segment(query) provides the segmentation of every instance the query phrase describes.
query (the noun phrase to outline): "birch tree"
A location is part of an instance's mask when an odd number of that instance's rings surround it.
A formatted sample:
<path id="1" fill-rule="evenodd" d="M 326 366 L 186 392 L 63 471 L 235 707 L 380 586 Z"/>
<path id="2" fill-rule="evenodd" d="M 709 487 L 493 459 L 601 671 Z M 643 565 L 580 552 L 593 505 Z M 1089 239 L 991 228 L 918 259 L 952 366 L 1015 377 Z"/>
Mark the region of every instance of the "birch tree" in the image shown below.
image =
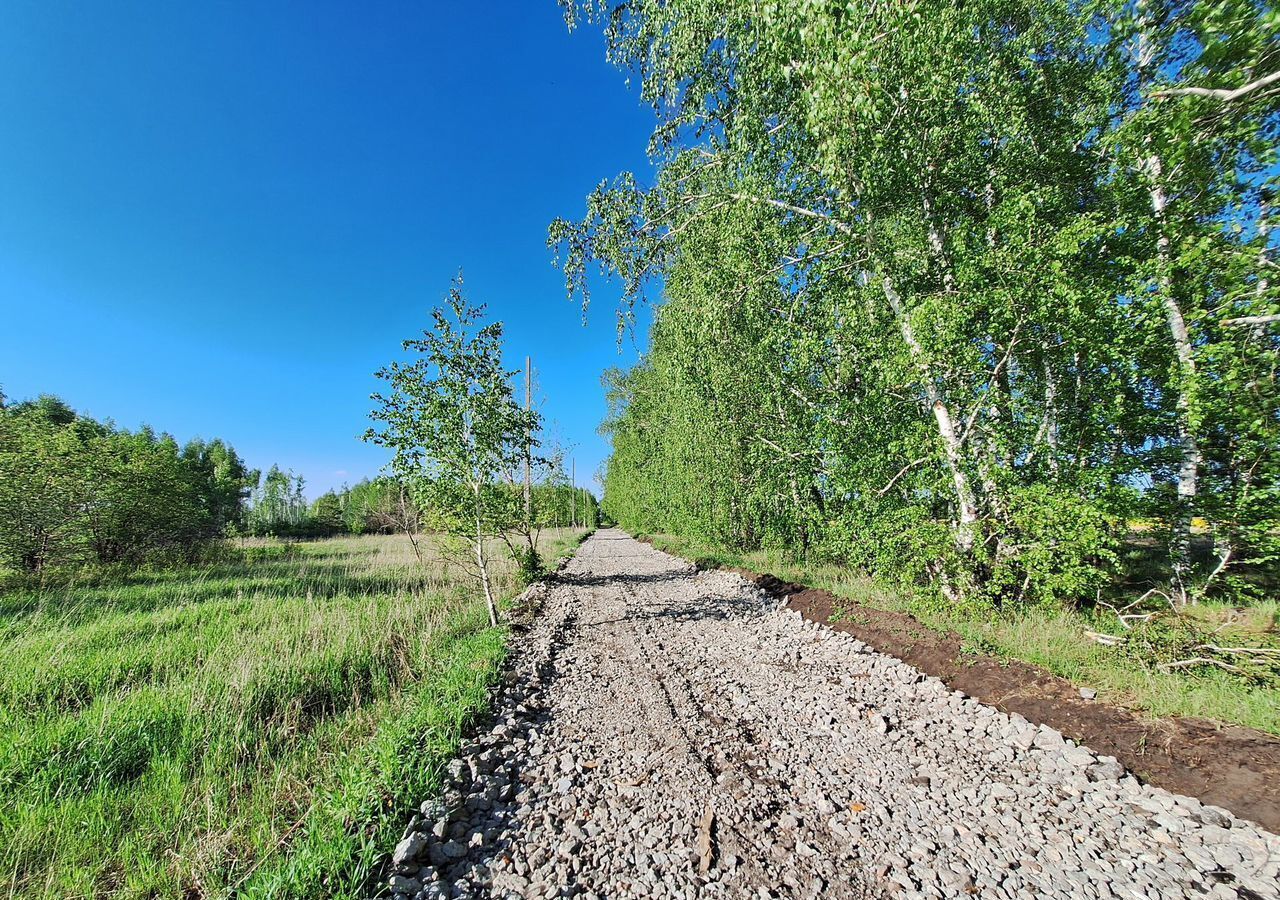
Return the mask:
<path id="1" fill-rule="evenodd" d="M 779 545 L 930 585 L 955 602 L 1091 602 L 1120 574 L 1122 546 L 1150 521 L 1168 535 L 1167 566 L 1175 597 L 1191 600 L 1209 591 L 1256 592 L 1280 554 L 1276 294 L 1272 208 L 1280 116 L 1278 17 L 1268 3 L 1110 0 L 1067 4 L 1045 0 L 913 0 L 901 3 L 639 0 L 621 5 L 589 0 L 567 5 L 570 26 L 599 25 L 611 59 L 630 74 L 655 112 L 651 180 L 625 172 L 591 192 L 582 217 L 555 221 L 549 234 L 571 295 L 587 306 L 593 267 L 620 282 L 619 329 L 628 327 L 640 302 L 658 303 L 648 355 L 633 372 L 612 376 L 605 506 L 625 526 L 695 534 L 744 547 Z"/>
<path id="2" fill-rule="evenodd" d="M 1133 266 L 1133 297 L 1162 309 L 1164 328 L 1146 362 L 1159 387 L 1165 423 L 1152 430 L 1153 446 L 1169 460 L 1155 469 L 1156 479 L 1172 484 L 1170 502 L 1157 514 L 1167 520 L 1175 596 L 1182 602 L 1193 600 L 1243 561 L 1274 558 L 1274 542 L 1258 501 L 1274 498 L 1277 433 L 1275 380 L 1276 340 L 1266 321 L 1277 305 L 1270 275 L 1272 243 L 1268 214 L 1276 177 L 1275 133 L 1280 121 L 1280 95 L 1273 75 L 1280 62 L 1275 40 L 1280 23 L 1270 6 L 1232 0 L 1211 4 L 1159 0 L 1115 5 L 1110 16 L 1112 47 L 1123 77 L 1121 113 L 1107 140 L 1122 168 L 1112 186 L 1120 197 L 1134 196 L 1123 182 L 1126 177 L 1141 187 L 1143 204 L 1122 204 L 1123 226 L 1145 240 L 1146 251 Z M 1208 574 L 1197 578 L 1191 545 L 1193 516 L 1206 518 L 1217 558 Z"/>
<path id="3" fill-rule="evenodd" d="M 463 295 L 460 275 L 452 285 L 444 305 L 432 311 L 432 325 L 420 338 L 404 341 L 403 348 L 418 355 L 412 362 L 394 361 L 376 373 L 391 389 L 371 396 L 380 405 L 369 415 L 382 426 L 369 429 L 365 439 L 394 451 L 389 467 L 396 478 L 405 485 L 430 525 L 467 547 L 466 567 L 481 585 L 491 624 L 498 624 L 498 603 L 491 572 L 492 543 L 505 537 L 520 521 L 524 509 L 520 491 L 512 488 L 510 473 L 518 471 L 539 427 L 539 414 L 519 404 L 511 382 L 517 371 L 503 368 L 501 322 L 483 323 L 484 307 L 471 305 Z"/>
<path id="4" fill-rule="evenodd" d="M 900 540 L 917 537 L 921 522 L 901 507 L 927 506 L 932 522 L 946 521 L 951 547 L 928 543 L 933 579 L 956 598 L 989 577 L 993 566 L 1019 542 L 1017 518 L 1044 520 L 1052 501 L 1019 487 L 1012 463 L 1026 454 L 1017 399 L 1025 398 L 1020 358 L 1078 350 L 1053 302 L 1070 294 L 1073 271 L 1090 266 L 1089 229 L 1060 229 L 1091 202 L 1090 137 L 1105 119 L 1105 104 L 1093 100 L 1095 71 L 1084 24 L 1055 4 L 1031 2 L 838 5 L 678 2 L 633 4 L 616 16 L 587 3 L 576 14 L 603 22 L 612 59 L 635 72 L 660 119 L 650 146 L 659 174 L 648 190 L 627 173 L 590 196 L 585 218 L 551 227 L 570 290 L 588 302 L 585 275 L 592 261 L 623 281 L 623 324 L 655 274 L 717 265 L 692 247 L 709 228 L 721 227 L 725 246 L 746 206 L 775 238 L 768 252 L 756 255 L 754 280 L 771 281 L 783 300 L 826 324 L 806 338 L 800 329 L 773 381 L 787 384 L 786 403 L 800 393 L 804 414 L 789 416 L 792 427 L 822 433 L 823 441 L 780 452 L 797 464 L 774 499 L 778 504 L 806 496 L 843 505 L 865 523 L 874 508 L 895 507 L 876 521 L 900 523 Z M 885 439 L 896 452 L 869 468 L 831 450 Z M 1079 319 L 1105 322 L 1109 311 L 1088 309 L 1089 296 L 1074 295 Z M 757 414 L 780 415 L 761 384 Z M 799 324 L 794 317 L 772 323 L 778 335 Z M 1044 439 L 1058 441 L 1057 424 Z M 808 353 L 809 366 L 791 365 Z"/>

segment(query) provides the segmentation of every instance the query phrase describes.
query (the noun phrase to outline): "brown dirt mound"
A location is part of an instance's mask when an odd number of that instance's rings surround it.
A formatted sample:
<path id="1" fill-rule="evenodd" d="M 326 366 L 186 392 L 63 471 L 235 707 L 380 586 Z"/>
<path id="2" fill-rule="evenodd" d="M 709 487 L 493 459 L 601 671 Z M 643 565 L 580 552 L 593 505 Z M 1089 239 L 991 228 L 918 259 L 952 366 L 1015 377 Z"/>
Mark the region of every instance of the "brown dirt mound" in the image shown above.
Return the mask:
<path id="1" fill-rule="evenodd" d="M 867 607 L 819 590 L 738 568 L 733 569 L 810 620 L 853 635 L 865 643 L 944 681 L 948 686 L 1007 713 L 1018 713 L 1033 722 L 1047 725 L 1102 754 L 1114 756 L 1131 771 L 1151 784 L 1219 806 L 1274 831 L 1280 831 L 1280 739 L 1256 730 L 1194 718 L 1143 718 L 1130 709 L 1080 697 L 1078 689 L 1066 680 L 1030 664 L 962 653 L 958 636 L 933 631 L 909 615 Z"/>

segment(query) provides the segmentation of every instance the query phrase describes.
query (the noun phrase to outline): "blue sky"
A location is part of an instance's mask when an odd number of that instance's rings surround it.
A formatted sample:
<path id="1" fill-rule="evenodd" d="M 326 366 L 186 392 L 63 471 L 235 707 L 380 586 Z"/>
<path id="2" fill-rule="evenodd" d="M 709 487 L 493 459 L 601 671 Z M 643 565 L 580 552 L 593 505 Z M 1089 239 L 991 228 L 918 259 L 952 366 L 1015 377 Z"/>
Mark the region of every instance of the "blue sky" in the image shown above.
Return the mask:
<path id="1" fill-rule="evenodd" d="M 505 322 L 512 366 L 533 354 L 549 420 L 577 457 L 578 482 L 587 485 L 608 447 L 595 430 L 604 410 L 600 371 L 634 362 L 639 335 L 617 348 L 613 312 L 618 289 L 599 286 L 586 329 L 545 246 L 546 226 L 557 215 L 578 216 L 595 183 L 624 169 L 641 171 L 652 114 L 604 58 L 603 38 L 591 28 L 568 34 L 555 0 L 509 0 L 477 6 L 453 3 L 85 3 L 9 0 L 0 7 L 0 386 L 14 400 L 52 391 L 82 411 L 131 428 L 146 422 L 183 440 L 196 435 L 228 439 L 254 467 L 278 463 L 306 476 L 309 495 L 378 472 L 385 451 L 361 443 L 375 371 L 419 331 L 460 267 L 471 297 Z"/>

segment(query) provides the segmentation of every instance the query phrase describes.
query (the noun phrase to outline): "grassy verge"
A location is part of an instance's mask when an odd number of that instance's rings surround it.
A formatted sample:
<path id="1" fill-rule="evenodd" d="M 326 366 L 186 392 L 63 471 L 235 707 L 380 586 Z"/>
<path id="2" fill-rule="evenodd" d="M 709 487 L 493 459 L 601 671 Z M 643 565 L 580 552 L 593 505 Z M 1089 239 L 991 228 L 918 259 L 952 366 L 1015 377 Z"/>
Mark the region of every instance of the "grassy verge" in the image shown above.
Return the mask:
<path id="1" fill-rule="evenodd" d="M 441 772 L 469 721 L 481 710 L 504 651 L 505 630 L 488 628 L 483 606 L 465 577 L 436 555 L 420 566 L 403 537 L 366 537 L 329 540 L 292 549 L 256 548 L 247 559 L 183 571 L 141 572 L 126 577 L 0 597 L 0 866 L 12 897 L 360 897 L 379 859 L 398 836 L 410 809 L 438 787 Z M 545 532 L 540 550 L 549 558 L 576 544 L 577 533 Z M 515 572 L 508 567 L 498 574 L 504 594 L 515 593 Z"/>
<path id="2" fill-rule="evenodd" d="M 1085 630 L 1114 631 L 1114 624 L 1105 617 L 1070 609 L 1034 608 L 990 616 L 952 608 L 837 565 L 799 562 L 774 551 L 739 553 L 668 534 L 649 536 L 660 549 L 707 564 L 737 566 L 821 588 L 854 603 L 911 614 L 932 630 L 955 632 L 969 651 L 1033 663 L 1078 685 L 1096 689 L 1100 699 L 1138 709 L 1154 716 L 1196 716 L 1247 726 L 1280 736 L 1280 686 L 1254 684 L 1214 669 L 1164 672 L 1085 637 Z M 1257 646 L 1280 646 L 1275 633 L 1278 605 L 1272 601 L 1242 610 L 1206 602 L 1191 612 L 1213 624 L 1222 642 L 1237 642 Z"/>
<path id="3" fill-rule="evenodd" d="M 551 539 L 546 565 L 547 571 L 554 571 L 560 563 L 574 555 L 580 545 L 584 542 L 594 533 L 595 528 L 588 529 L 558 529 L 556 536 Z"/>

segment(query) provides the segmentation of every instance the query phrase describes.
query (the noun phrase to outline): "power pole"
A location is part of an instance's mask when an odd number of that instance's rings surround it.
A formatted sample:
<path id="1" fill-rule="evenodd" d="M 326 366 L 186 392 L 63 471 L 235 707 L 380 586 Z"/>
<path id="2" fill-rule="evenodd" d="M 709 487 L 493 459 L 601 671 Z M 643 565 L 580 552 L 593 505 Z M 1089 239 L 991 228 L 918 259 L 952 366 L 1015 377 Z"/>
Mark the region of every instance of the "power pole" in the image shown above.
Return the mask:
<path id="1" fill-rule="evenodd" d="M 531 451 L 532 435 L 528 435 L 524 464 L 524 492 L 523 496 L 524 502 L 526 525 L 530 532 L 529 540 L 532 541 L 532 506 L 531 483 Z M 526 412 L 531 411 L 532 396 L 531 365 L 531 356 L 526 356 L 526 377 L 525 406 Z"/>
<path id="2" fill-rule="evenodd" d="M 576 468 L 574 459 L 571 457 L 571 527 L 577 528 L 576 513 Z"/>

